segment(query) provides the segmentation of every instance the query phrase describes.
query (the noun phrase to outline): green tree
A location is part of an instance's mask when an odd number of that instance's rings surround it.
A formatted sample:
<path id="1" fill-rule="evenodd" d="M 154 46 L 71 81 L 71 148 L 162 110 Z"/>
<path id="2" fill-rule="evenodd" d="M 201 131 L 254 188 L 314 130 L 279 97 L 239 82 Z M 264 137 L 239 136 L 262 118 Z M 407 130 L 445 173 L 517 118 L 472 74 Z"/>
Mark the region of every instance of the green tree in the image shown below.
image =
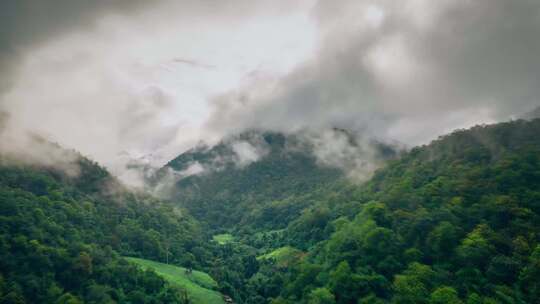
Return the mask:
<path id="1" fill-rule="evenodd" d="M 428 248 L 434 257 L 439 259 L 447 257 L 451 255 L 455 247 L 459 241 L 460 233 L 459 228 L 447 221 L 443 221 L 431 231 L 426 240 Z"/>
<path id="2" fill-rule="evenodd" d="M 308 303 L 311 304 L 334 304 L 336 303 L 334 295 L 327 289 L 325 288 L 319 288 L 312 290 L 308 296 Z"/>
<path id="3" fill-rule="evenodd" d="M 438 288 L 434 291 L 431 294 L 429 303 L 432 304 L 462 304 L 463 302 L 459 299 L 457 291 L 454 288 L 446 286 L 443 286 Z"/>
<path id="4" fill-rule="evenodd" d="M 521 271 L 519 275 L 519 282 L 521 286 L 529 301 L 533 301 L 540 298 L 540 246 L 538 244 L 530 256 L 527 264 Z"/>
<path id="5" fill-rule="evenodd" d="M 334 295 L 337 303 L 348 303 L 355 302 L 360 296 L 362 292 L 367 292 L 367 286 L 364 286 L 368 283 L 363 280 L 361 276 L 353 273 L 349 265 L 346 261 L 341 261 L 338 265 L 335 270 L 330 273 L 329 278 L 328 285 L 330 289 Z"/>
<path id="6" fill-rule="evenodd" d="M 426 303 L 428 298 L 431 287 L 434 283 L 435 273 L 430 266 L 417 263 L 411 263 L 403 274 L 395 276 L 393 285 L 394 293 L 393 302 L 401 304 Z"/>
<path id="7" fill-rule="evenodd" d="M 481 266 L 486 265 L 489 260 L 490 255 L 494 252 L 495 248 L 489 241 L 489 237 L 492 233 L 491 229 L 485 224 L 480 224 L 472 231 L 462 240 L 460 245 L 457 249 L 458 256 L 459 256 L 464 264 Z"/>
<path id="8" fill-rule="evenodd" d="M 69 293 L 65 293 L 54 303 L 57 304 L 83 304 L 83 300 L 82 302 L 80 299 L 73 295 Z"/>

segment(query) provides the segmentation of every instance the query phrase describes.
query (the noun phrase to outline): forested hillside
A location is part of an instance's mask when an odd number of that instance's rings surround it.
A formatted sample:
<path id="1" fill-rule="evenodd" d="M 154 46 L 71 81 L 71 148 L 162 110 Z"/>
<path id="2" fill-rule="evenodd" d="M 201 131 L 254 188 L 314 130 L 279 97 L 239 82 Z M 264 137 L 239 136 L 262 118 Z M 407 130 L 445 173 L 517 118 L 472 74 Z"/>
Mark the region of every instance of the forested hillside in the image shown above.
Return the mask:
<path id="1" fill-rule="evenodd" d="M 185 211 L 142 194 L 130 193 L 125 189 L 104 169 L 81 156 L 75 164 L 80 172 L 74 178 L 55 168 L 18 163 L 6 158 L 1 158 L 0 169 L 0 303 L 181 303 L 184 293 L 166 282 L 152 271 L 144 271 L 122 259 L 120 255 L 135 256 L 193 267 L 200 267 L 207 262 L 204 256 L 196 256 L 190 253 L 206 245 L 196 223 Z"/>
<path id="2" fill-rule="evenodd" d="M 261 190 L 253 201 L 227 193 L 224 197 L 232 200 L 215 200 L 198 205 L 200 216 L 208 215 L 215 224 L 232 217 L 238 220 L 226 226 L 231 235 L 218 236 L 229 252 L 230 267 L 225 268 L 220 276 L 222 283 L 239 302 L 255 303 L 537 303 L 540 298 L 540 250 L 539 241 L 540 225 L 540 120 L 528 121 L 519 120 L 495 125 L 478 126 L 468 130 L 459 130 L 435 140 L 431 144 L 413 149 L 398 160 L 390 161 L 367 182 L 360 185 L 341 180 L 312 185 L 309 191 L 292 190 L 264 205 L 264 187 L 273 188 L 272 182 L 254 185 Z M 202 178 L 197 180 L 199 189 L 216 186 Z M 227 204 L 219 214 L 207 209 L 221 203 Z M 237 271 L 234 265 L 253 265 L 253 271 Z M 232 188 L 222 184 L 212 191 L 226 192 Z M 252 251 L 258 255 L 256 262 L 243 256 Z M 246 183 L 257 180 L 256 170 Z M 244 218 L 249 218 L 247 230 Z"/>
<path id="3" fill-rule="evenodd" d="M 413 149 L 399 160 L 390 162 L 386 167 L 376 172 L 370 181 L 360 186 L 345 186 L 333 194 L 333 199 L 320 202 L 305 211 L 301 218 L 289 225 L 284 234 L 292 236 L 289 244 L 306 251 L 292 256 L 285 268 L 278 264 L 255 275 L 251 280 L 264 283 L 260 290 L 262 298 L 273 298 L 272 303 L 536 303 L 540 301 L 540 247 L 539 243 L 540 219 L 540 119 L 531 122 L 517 121 L 456 131 L 433 142 L 429 145 Z M 312 236 L 321 232 L 326 236 L 324 240 L 313 243 Z"/>
<path id="4" fill-rule="evenodd" d="M 201 146 L 188 151 L 168 163 L 165 168 L 171 168 L 179 172 L 198 165 L 201 171 L 181 179 L 173 190 L 173 197 L 189 210 L 194 217 L 207 224 L 210 229 L 218 231 L 226 231 L 233 230 L 237 233 L 248 236 L 258 232 L 285 228 L 288 223 L 298 217 L 304 209 L 310 206 L 319 198 L 321 190 L 325 191 L 344 180 L 345 175 L 342 169 L 320 163 L 315 154 L 313 145 L 298 134 L 285 135 L 281 133 L 252 131 L 227 138 L 213 147 Z M 373 141 L 374 159 L 381 162 L 396 158 L 400 152 L 396 147 Z M 335 129 L 331 131 L 342 137 L 353 147 L 359 145 L 352 134 L 345 130 Z"/>
<path id="5" fill-rule="evenodd" d="M 220 143 L 216 146 L 196 149 L 186 152 L 170 162 L 167 167 L 180 171 L 196 163 L 201 165 L 205 171 L 182 179 L 178 182 L 174 197 L 197 218 L 206 223 L 213 229 L 235 229 L 242 223 L 243 228 L 272 228 L 276 226 L 274 219 L 279 217 L 285 222 L 289 218 L 294 216 L 309 203 L 295 197 L 299 194 L 308 193 L 323 185 L 328 184 L 343 176 L 340 170 L 318 166 L 314 157 L 304 147 L 300 147 L 296 139 L 276 133 L 264 133 L 252 132 L 242 134 L 236 138 Z M 244 165 L 233 149 L 239 143 L 258 149 L 256 157 Z"/>
<path id="6" fill-rule="evenodd" d="M 265 133 L 262 155 L 239 167 L 232 145 L 222 144 L 212 148 L 197 148 L 170 162 L 169 167 L 181 172 L 198 161 L 203 171 L 180 180 L 170 202 L 158 200 L 140 192 L 130 192 L 104 169 L 83 157 L 77 159 L 78 174 L 69 174 L 55 167 L 24 164 L 2 157 L 0 168 L 0 303 L 191 303 L 208 295 L 220 302 L 218 293 L 229 295 L 238 303 L 538 303 L 540 299 L 540 136 L 540 119 L 530 121 L 520 120 L 456 131 L 386 162 L 368 182 L 350 183 L 338 169 L 320 166 L 312 154 L 288 146 L 289 139 L 280 134 Z M 192 269 L 212 282 L 211 289 L 186 289 L 193 281 L 186 269 Z M 129 260 L 144 265 L 158 265 L 156 271 L 131 264 L 123 256 L 142 258 Z M 241 139 L 255 146 L 251 137 Z M 216 156 L 223 161 L 216 170 Z"/>

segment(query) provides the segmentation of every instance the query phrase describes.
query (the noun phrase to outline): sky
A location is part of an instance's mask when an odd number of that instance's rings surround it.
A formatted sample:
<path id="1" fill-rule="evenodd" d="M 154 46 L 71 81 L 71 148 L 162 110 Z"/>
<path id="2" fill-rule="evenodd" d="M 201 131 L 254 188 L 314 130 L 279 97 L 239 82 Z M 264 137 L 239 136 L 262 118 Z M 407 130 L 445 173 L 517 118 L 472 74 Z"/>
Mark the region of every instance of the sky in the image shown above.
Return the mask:
<path id="1" fill-rule="evenodd" d="M 380 140 L 397 141 L 409 146 L 425 143 L 457 128 L 511 119 L 536 108 L 540 103 L 540 38 L 540 2 L 535 0 L 346 0 L 338 1 L 232 0 L 228 1 L 162 0 L 154 1 L 132 0 L 95 1 L 49 0 L 7 0 L 0 3 L 0 105 L 1 149 L 32 151 L 23 139 L 29 133 L 37 134 L 93 158 L 120 176 L 130 159 L 142 157 L 157 167 L 201 141 L 214 142 L 224 136 L 251 129 L 291 132 L 308 129 L 314 132 L 336 127 L 349 129 Z"/>

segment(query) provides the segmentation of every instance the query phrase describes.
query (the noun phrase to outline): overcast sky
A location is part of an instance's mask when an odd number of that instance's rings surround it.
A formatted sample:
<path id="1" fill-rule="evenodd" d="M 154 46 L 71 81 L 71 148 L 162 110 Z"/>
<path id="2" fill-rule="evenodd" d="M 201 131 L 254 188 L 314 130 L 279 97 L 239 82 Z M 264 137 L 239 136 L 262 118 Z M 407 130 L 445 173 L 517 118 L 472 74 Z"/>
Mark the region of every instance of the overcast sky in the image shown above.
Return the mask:
<path id="1" fill-rule="evenodd" d="M 168 0 L 154 1 L 132 0 L 98 1 L 48 0 L 7 0 L 0 3 L 0 104 L 5 134 L 21 136 L 28 131 L 36 132 L 67 147 L 77 149 L 118 173 L 129 158 L 150 155 L 158 166 L 201 140 L 215 140 L 227 134 L 253 128 L 290 132 L 306 128 L 316 130 L 331 127 L 342 127 L 364 132 L 381 139 L 397 140 L 408 145 L 422 144 L 456 128 L 504 120 L 531 110 L 540 104 L 540 1 L 534 0 L 348 0 L 338 1 Z"/>

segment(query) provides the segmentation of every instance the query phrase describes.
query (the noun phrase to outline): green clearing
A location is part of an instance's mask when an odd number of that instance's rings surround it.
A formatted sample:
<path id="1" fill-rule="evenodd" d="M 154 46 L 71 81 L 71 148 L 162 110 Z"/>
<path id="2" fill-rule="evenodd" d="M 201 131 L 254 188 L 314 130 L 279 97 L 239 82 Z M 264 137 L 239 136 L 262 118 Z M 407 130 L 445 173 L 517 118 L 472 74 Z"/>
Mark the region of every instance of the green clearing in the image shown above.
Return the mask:
<path id="1" fill-rule="evenodd" d="M 292 264 L 294 264 L 301 259 L 304 254 L 301 250 L 295 248 L 290 246 L 286 246 L 277 249 L 269 253 L 257 257 L 257 260 L 273 260 L 278 266 L 283 267 L 287 267 Z"/>
<path id="2" fill-rule="evenodd" d="M 224 244 L 230 243 L 234 241 L 234 236 L 230 234 L 226 233 L 227 234 L 222 234 L 214 235 L 213 238 L 214 241 L 221 245 L 226 245 Z"/>
<path id="3" fill-rule="evenodd" d="M 215 290 L 218 286 L 217 282 L 210 277 L 207 273 L 193 270 L 191 274 L 186 274 L 186 268 L 165 264 L 144 259 L 130 257 L 126 257 L 127 260 L 140 266 L 145 269 L 149 268 L 154 270 L 158 274 L 164 278 L 170 283 L 186 289 L 187 293 L 194 304 L 221 304 L 225 303 L 222 298 L 221 294 Z"/>

